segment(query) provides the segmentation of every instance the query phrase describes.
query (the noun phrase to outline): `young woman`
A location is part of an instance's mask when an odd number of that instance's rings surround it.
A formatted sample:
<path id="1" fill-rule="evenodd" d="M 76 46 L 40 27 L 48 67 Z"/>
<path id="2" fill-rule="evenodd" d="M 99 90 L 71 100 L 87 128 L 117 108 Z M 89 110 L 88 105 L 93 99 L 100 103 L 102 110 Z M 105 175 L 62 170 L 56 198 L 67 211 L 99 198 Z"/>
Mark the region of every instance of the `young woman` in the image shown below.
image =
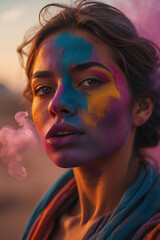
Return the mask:
<path id="1" fill-rule="evenodd" d="M 71 169 L 57 181 L 36 207 L 23 235 L 22 239 L 42 240 L 47 239 L 61 240 L 114 239 L 118 240 L 143 239 L 160 239 L 160 178 L 156 169 L 147 162 L 142 152 L 142 148 L 157 145 L 159 140 L 160 114 L 159 98 L 160 94 L 159 89 L 160 74 L 158 70 L 159 66 L 159 50 L 152 42 L 143 38 L 138 35 L 134 26 L 124 14 L 115 8 L 100 2 L 81 1 L 72 7 L 59 4 L 51 4 L 44 7 L 39 15 L 44 17 L 45 22 L 39 30 L 31 39 L 25 40 L 18 50 L 23 61 L 24 48 L 31 44 L 25 69 L 28 79 L 28 84 L 24 92 L 25 96 L 32 101 L 32 113 L 34 121 L 49 157 L 58 166 Z M 51 7 L 59 7 L 63 9 L 56 15 L 51 16 L 49 20 L 45 20 L 45 14 L 51 12 Z"/>

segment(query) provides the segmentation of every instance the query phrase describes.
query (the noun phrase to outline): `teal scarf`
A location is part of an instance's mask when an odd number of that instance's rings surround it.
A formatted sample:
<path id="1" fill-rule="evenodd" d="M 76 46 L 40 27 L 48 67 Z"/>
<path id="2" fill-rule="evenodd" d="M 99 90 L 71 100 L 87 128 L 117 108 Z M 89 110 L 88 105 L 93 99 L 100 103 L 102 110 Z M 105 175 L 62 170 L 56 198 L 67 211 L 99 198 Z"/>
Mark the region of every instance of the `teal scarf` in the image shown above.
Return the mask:
<path id="1" fill-rule="evenodd" d="M 160 212 L 160 177 L 158 173 L 153 166 L 146 162 L 141 164 L 141 168 L 137 179 L 134 184 L 130 186 L 128 190 L 123 195 L 118 205 L 113 212 L 107 219 L 106 223 L 98 232 L 94 232 L 92 236 L 87 240 L 132 240 L 130 239 L 137 240 L 141 239 L 139 234 L 136 234 L 143 226 L 148 221 L 153 217 Z M 56 182 L 42 199 L 35 209 L 27 225 L 21 240 L 31 239 L 27 237 L 32 230 L 33 232 L 33 226 L 43 212 L 43 211 L 48 205 L 63 189 L 67 185 L 69 181 L 74 178 L 73 171 L 69 170 Z M 47 232 L 46 226 L 44 222 L 44 228 L 42 225 L 42 230 L 43 234 L 39 231 L 39 236 L 37 236 L 37 239 L 41 240 L 40 237 Z M 78 193 L 75 190 L 66 198 L 75 200 L 75 195 Z M 48 221 L 47 217 L 44 221 Z M 52 219 L 53 216 L 48 216 Z M 72 201 L 69 201 L 70 205 Z M 158 221 L 160 224 L 160 219 Z"/>

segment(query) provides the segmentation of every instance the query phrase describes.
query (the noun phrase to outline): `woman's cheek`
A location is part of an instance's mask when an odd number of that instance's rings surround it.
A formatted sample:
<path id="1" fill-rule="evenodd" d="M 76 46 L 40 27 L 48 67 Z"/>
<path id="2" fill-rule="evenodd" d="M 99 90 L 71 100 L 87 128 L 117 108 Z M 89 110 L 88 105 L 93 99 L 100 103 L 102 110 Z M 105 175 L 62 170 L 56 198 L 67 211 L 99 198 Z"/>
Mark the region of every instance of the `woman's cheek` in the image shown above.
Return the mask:
<path id="1" fill-rule="evenodd" d="M 46 114 L 46 109 L 47 111 L 48 107 L 44 105 L 47 105 L 42 102 L 43 103 L 39 103 L 39 101 L 35 100 L 33 100 L 32 107 L 32 117 L 38 131 L 41 137 L 43 137 L 44 128 L 47 122 L 48 116 L 47 118 L 48 114 L 48 110 Z"/>
<path id="2" fill-rule="evenodd" d="M 83 118 L 85 122 L 87 125 L 91 125 L 95 128 L 97 128 L 97 124 L 102 121 L 106 116 L 106 112 L 109 113 L 111 109 L 112 105 L 110 100 L 114 98 L 117 102 L 121 98 L 120 94 L 116 87 L 116 86 L 112 81 L 105 86 L 100 87 L 98 91 L 96 90 L 91 92 L 90 96 L 87 96 L 88 103 L 88 107 L 86 112 L 84 112 L 84 114 Z"/>

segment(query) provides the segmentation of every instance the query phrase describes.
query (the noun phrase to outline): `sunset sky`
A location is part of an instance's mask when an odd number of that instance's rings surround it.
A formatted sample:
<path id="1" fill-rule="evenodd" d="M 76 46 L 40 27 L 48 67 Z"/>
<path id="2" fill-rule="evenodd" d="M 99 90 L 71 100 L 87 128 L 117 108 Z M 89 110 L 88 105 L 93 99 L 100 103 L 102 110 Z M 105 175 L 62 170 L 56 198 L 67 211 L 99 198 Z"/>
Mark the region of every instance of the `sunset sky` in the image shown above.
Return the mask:
<path id="1" fill-rule="evenodd" d="M 25 33 L 29 28 L 38 23 L 38 12 L 45 4 L 53 2 L 50 0 L 13 0 L 15 1 L 8 0 L 4 0 L 1 2 L 0 13 L 0 53 L 0 83 L 4 84 L 12 90 L 15 91 L 22 91 L 25 85 L 25 76 L 23 71 L 20 66 L 16 50 L 17 47 L 21 42 Z M 60 2 L 65 2 L 63 0 Z"/>
<path id="2" fill-rule="evenodd" d="M 38 23 L 38 12 L 45 4 L 53 2 L 52 0 L 13 0 L 15 1 L 8 0 L 4 0 L 1 2 L 0 13 L 0 49 L 0 83 L 4 84 L 9 88 L 14 91 L 22 91 L 25 85 L 25 76 L 23 71 L 20 66 L 17 55 L 16 50 L 17 47 L 21 42 L 25 33 L 29 28 Z M 152 38 L 156 38 L 156 41 L 159 42 L 160 30 L 157 34 L 157 28 L 159 30 L 158 22 L 155 28 L 156 18 L 155 10 L 160 17 L 160 0 L 131 0 L 125 1 L 125 6 L 123 0 L 107 0 L 103 2 L 109 3 L 122 8 L 130 18 L 140 23 L 147 26 L 145 29 Z M 65 3 L 74 1 L 57 0 L 56 2 L 60 3 L 61 2 Z M 158 34 L 158 38 L 154 35 Z M 156 1 L 157 5 L 154 5 Z M 136 5 L 137 1 L 139 3 Z"/>

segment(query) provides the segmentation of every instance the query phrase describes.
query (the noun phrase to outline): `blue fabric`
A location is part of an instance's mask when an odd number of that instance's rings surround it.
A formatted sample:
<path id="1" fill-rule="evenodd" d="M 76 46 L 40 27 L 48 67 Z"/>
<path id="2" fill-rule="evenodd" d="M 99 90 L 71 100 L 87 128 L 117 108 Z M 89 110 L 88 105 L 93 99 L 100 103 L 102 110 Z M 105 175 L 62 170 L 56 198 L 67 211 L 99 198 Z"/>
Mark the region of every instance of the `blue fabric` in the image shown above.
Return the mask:
<path id="1" fill-rule="evenodd" d="M 108 222 L 104 228 L 92 239 L 97 240 L 99 239 L 104 240 L 128 240 L 133 239 L 136 232 L 141 226 L 160 211 L 160 177 L 155 169 L 148 163 L 144 163 L 136 181 L 126 192 L 123 196 L 120 202 L 111 216 Z"/>
<path id="2" fill-rule="evenodd" d="M 106 224 L 99 232 L 94 234 L 89 240 L 129 240 L 134 239 L 134 236 L 141 226 L 160 211 L 160 177 L 157 171 L 149 163 L 145 162 L 142 166 L 136 181 L 124 194 L 121 200 L 108 220 Z M 37 206 L 33 213 L 29 222 L 25 230 L 22 240 L 25 240 L 28 233 L 35 220 L 39 214 L 47 205 L 50 201 L 60 190 L 73 176 L 72 169 L 63 175 L 51 188 Z"/>

